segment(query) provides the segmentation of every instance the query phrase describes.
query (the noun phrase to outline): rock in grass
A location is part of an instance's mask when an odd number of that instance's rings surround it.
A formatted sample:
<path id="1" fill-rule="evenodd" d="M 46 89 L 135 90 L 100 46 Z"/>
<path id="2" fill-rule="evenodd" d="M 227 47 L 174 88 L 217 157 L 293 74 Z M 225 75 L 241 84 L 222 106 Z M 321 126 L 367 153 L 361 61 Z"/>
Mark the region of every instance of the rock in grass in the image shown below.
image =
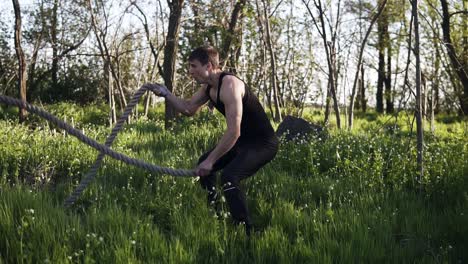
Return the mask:
<path id="1" fill-rule="evenodd" d="M 311 123 L 301 118 L 293 117 L 294 116 L 286 116 L 278 127 L 276 133 L 278 137 L 283 138 L 284 141 L 290 141 L 296 139 L 305 139 L 309 141 L 312 137 L 316 137 L 325 136 L 323 127 L 316 124 Z"/>

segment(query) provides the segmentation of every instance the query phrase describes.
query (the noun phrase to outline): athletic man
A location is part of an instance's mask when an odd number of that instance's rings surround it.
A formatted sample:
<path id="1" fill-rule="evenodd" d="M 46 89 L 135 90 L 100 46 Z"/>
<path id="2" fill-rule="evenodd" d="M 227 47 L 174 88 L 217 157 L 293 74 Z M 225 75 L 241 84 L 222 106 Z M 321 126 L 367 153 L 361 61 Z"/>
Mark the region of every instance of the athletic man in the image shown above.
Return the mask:
<path id="1" fill-rule="evenodd" d="M 209 101 L 213 104 L 215 108 L 225 116 L 227 124 L 227 129 L 215 147 L 201 156 L 195 170 L 200 179 L 202 187 L 208 191 L 208 203 L 216 208 L 219 201 L 219 197 L 216 191 L 216 171 L 222 170 L 221 178 L 223 191 L 233 220 L 239 224 L 245 224 L 247 234 L 250 235 L 252 224 L 248 210 L 245 195 L 240 186 L 240 181 L 252 175 L 275 157 L 278 149 L 278 140 L 263 108 L 256 97 L 248 88 L 244 82 L 232 74 L 222 71 L 219 67 L 219 55 L 215 48 L 205 45 L 194 50 L 189 57 L 189 74 L 202 86 L 190 100 L 186 101 L 171 94 L 166 87 L 158 84 L 145 84 L 159 96 L 165 97 L 166 101 L 171 104 L 180 112 L 188 116 L 194 115 L 200 107 Z"/>

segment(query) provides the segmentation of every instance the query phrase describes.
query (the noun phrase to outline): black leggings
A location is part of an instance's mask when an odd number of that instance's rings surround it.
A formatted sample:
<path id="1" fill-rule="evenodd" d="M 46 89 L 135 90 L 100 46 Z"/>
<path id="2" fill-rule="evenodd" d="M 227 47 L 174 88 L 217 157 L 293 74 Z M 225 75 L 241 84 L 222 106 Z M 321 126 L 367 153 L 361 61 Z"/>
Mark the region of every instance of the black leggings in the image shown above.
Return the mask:
<path id="1" fill-rule="evenodd" d="M 215 172 L 222 169 L 221 179 L 223 191 L 232 217 L 235 222 L 240 223 L 244 222 L 248 226 L 252 225 L 248 210 L 244 192 L 240 188 L 240 181 L 254 174 L 262 167 L 274 158 L 278 150 L 278 141 L 276 137 L 269 140 L 263 140 L 259 142 L 248 142 L 250 143 L 237 142 L 234 147 L 219 159 L 216 162 L 213 167 L 213 171 L 207 176 L 201 178 L 200 182 L 203 188 L 208 191 L 208 203 L 213 204 L 217 203 L 218 195 L 215 188 L 216 184 L 216 177 Z M 198 163 L 199 164 L 206 159 L 213 149 L 200 156 Z"/>

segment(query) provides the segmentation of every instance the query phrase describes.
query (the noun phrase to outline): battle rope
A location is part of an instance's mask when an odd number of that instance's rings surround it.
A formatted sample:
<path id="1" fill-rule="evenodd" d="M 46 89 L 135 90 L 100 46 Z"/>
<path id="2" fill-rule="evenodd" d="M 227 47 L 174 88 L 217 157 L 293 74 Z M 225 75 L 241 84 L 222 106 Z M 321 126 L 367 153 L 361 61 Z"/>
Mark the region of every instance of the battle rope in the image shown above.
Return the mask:
<path id="1" fill-rule="evenodd" d="M 106 140 L 104 145 L 103 145 L 88 137 L 78 130 L 51 114 L 33 105 L 11 97 L 0 95 L 0 103 L 11 105 L 26 109 L 29 112 L 34 113 L 54 123 L 60 128 L 65 130 L 70 134 L 76 137 L 81 141 L 96 149 L 100 152 L 95 162 L 73 193 L 65 200 L 64 205 L 67 207 L 73 205 L 84 190 L 95 177 L 96 174 L 105 155 L 106 155 L 131 165 L 137 166 L 156 173 L 160 173 L 183 177 L 189 177 L 196 176 L 194 170 L 175 169 L 153 165 L 137 159 L 131 158 L 125 155 L 112 150 L 110 147 L 118 133 L 142 95 L 146 92 L 147 88 L 141 87 L 135 94 L 125 109 L 123 114 L 119 119 Z"/>

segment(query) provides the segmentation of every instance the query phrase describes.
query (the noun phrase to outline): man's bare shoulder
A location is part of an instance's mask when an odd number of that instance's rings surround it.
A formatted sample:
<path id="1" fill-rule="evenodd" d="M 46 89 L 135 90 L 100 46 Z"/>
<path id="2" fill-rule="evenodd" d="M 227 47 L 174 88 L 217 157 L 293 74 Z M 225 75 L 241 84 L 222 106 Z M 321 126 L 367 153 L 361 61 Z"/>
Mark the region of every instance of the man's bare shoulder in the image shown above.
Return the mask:
<path id="1" fill-rule="evenodd" d="M 208 84 L 201 84 L 200 90 L 206 90 L 208 86 Z"/>
<path id="2" fill-rule="evenodd" d="M 240 79 L 235 76 L 231 75 L 228 75 L 223 78 L 223 82 L 222 87 L 223 85 L 223 90 L 227 90 L 231 93 L 237 93 L 241 95 L 243 95 L 245 90 L 244 84 Z"/>
<path id="3" fill-rule="evenodd" d="M 201 93 L 206 94 L 207 92 L 208 85 L 206 84 L 201 84 L 199 90 L 198 88 L 198 93 Z"/>
<path id="4" fill-rule="evenodd" d="M 236 76 L 232 75 L 226 75 L 223 79 L 223 85 L 224 83 L 228 84 L 230 83 L 232 84 L 236 84 L 240 81 Z"/>

